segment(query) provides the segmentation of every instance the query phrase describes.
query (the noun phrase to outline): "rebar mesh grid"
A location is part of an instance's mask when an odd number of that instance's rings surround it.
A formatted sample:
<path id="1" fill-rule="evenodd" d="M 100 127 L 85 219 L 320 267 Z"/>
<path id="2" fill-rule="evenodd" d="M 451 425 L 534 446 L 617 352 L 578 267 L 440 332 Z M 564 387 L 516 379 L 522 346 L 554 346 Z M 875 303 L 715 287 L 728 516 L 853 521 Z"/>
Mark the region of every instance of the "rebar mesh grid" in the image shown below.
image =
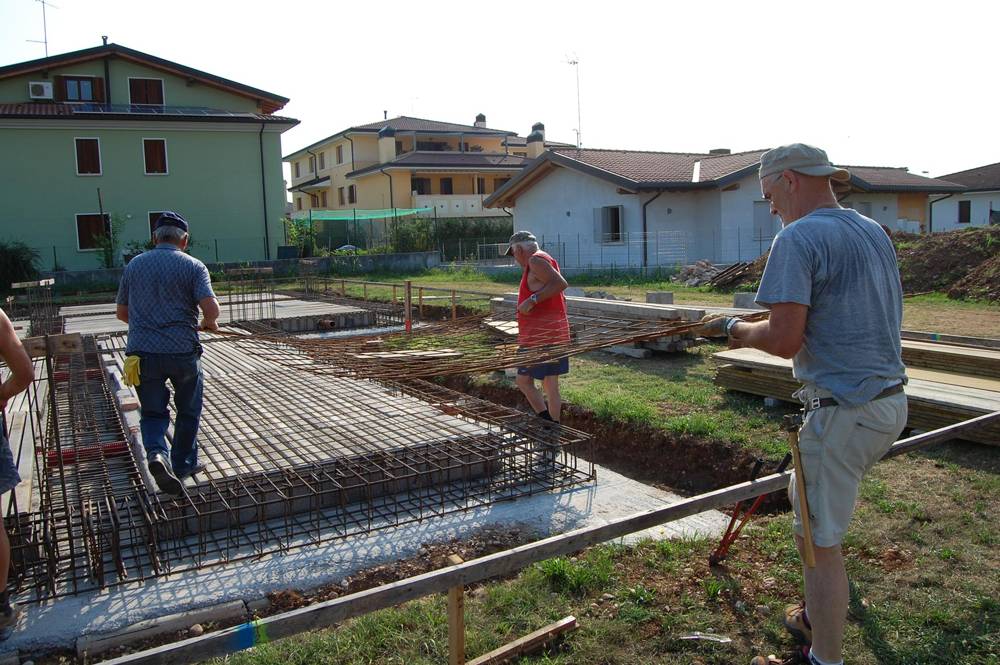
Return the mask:
<path id="1" fill-rule="evenodd" d="M 179 499 L 152 492 L 141 458 L 137 465 L 101 362 L 121 359 L 125 336 L 112 336 L 98 346 L 88 337 L 85 354 L 52 358 L 50 419 L 36 458 L 42 495 L 40 510 L 8 517 L 14 551 L 14 583 L 38 599 L 138 581 L 151 577 L 284 551 L 589 481 L 595 469 L 566 450 L 567 445 L 587 445 L 589 436 L 566 427 L 555 429 L 540 419 L 422 381 L 378 382 L 319 376 L 249 357 L 236 344 L 211 344 L 204 355 L 205 403 L 200 440 L 208 472 Z"/>

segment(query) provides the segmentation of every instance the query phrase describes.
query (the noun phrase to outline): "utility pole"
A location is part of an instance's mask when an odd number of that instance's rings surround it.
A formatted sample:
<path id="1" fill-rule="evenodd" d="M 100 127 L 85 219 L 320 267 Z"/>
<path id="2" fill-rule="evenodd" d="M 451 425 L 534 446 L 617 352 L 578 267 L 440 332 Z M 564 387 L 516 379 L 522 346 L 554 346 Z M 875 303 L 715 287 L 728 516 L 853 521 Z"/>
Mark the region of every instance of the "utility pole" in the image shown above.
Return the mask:
<path id="1" fill-rule="evenodd" d="M 577 102 L 578 120 L 577 127 L 575 131 L 577 136 L 577 148 L 582 148 L 581 110 L 580 93 L 579 60 L 575 55 L 566 61 L 575 68 L 576 80 Z"/>

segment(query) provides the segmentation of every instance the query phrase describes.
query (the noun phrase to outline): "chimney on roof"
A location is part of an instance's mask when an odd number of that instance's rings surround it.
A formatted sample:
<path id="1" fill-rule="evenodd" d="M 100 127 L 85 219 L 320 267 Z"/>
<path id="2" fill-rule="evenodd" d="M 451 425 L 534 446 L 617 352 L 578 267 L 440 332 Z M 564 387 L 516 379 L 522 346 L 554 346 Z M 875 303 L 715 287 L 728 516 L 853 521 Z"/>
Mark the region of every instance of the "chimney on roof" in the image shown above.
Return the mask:
<path id="1" fill-rule="evenodd" d="M 384 120 L 387 120 L 387 110 L 383 110 Z"/>
<path id="2" fill-rule="evenodd" d="M 714 149 L 710 149 L 709 152 L 710 155 L 726 155 L 731 154 L 731 149 L 725 148 L 716 148 Z"/>
<path id="3" fill-rule="evenodd" d="M 483 113 L 478 113 L 475 119 L 474 126 L 479 127 L 486 128 L 486 117 Z"/>
<path id="4" fill-rule="evenodd" d="M 108 42 L 108 36 L 106 35 L 103 35 L 101 36 L 104 47 L 105 46 L 107 46 Z"/>
<path id="5" fill-rule="evenodd" d="M 545 151 L 544 142 L 544 136 L 542 132 L 534 129 L 527 137 L 527 157 L 533 159 L 538 157 Z M 537 127 L 539 123 L 535 125 Z"/>
<path id="6" fill-rule="evenodd" d="M 540 133 L 544 141 L 545 132 L 545 128 L 544 124 L 540 122 L 536 122 L 536 123 L 532 125 L 532 133 L 536 132 Z"/>

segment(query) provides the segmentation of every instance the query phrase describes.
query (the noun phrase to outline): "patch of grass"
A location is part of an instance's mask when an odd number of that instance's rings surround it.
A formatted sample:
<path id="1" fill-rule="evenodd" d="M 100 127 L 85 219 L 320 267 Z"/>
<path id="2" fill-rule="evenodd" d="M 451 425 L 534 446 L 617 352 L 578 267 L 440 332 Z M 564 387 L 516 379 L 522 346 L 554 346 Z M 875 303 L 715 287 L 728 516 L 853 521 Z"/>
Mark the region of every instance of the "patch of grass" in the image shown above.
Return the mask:
<path id="1" fill-rule="evenodd" d="M 610 585 L 613 569 L 613 555 L 607 550 L 592 550 L 584 560 L 574 561 L 568 558 L 562 557 L 547 560 L 537 564 L 536 568 L 552 590 L 558 593 L 580 596 L 601 592 Z"/>

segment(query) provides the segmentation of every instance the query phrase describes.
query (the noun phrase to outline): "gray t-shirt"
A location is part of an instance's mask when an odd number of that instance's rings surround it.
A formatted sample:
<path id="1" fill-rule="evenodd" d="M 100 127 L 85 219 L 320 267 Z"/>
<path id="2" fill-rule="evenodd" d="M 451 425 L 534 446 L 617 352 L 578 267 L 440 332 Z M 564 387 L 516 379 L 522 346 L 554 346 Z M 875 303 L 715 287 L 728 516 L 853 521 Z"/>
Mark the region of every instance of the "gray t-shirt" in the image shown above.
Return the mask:
<path id="1" fill-rule="evenodd" d="M 850 209 L 822 208 L 784 227 L 775 237 L 756 298 L 757 303 L 769 307 L 776 303 L 799 303 L 809 307 L 803 345 L 793 360 L 793 374 L 798 380 L 830 391 L 840 405 L 857 406 L 868 402 L 886 387 L 906 380 L 901 354 L 902 291 L 894 247 L 882 228 L 874 221 Z"/>

